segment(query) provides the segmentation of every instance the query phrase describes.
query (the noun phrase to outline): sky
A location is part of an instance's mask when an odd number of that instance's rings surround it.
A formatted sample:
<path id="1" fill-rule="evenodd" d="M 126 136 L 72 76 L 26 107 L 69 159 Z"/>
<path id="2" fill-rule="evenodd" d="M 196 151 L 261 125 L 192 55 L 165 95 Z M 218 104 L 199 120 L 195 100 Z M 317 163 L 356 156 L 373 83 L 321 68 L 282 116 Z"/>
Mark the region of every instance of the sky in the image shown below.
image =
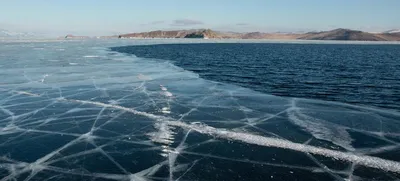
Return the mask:
<path id="1" fill-rule="evenodd" d="M 328 30 L 338 28 L 346 28 L 362 30 L 372 32 L 377 32 L 392 29 L 400 29 L 400 0 L 194 0 L 87 0 L 0 0 L 0 28 L 13 31 L 37 32 L 64 35 L 68 33 L 78 34 L 105 35 L 156 30 L 167 30 L 207 28 L 220 31 L 253 32 L 257 31 L 266 32 L 281 32 L 314 31 Z"/>

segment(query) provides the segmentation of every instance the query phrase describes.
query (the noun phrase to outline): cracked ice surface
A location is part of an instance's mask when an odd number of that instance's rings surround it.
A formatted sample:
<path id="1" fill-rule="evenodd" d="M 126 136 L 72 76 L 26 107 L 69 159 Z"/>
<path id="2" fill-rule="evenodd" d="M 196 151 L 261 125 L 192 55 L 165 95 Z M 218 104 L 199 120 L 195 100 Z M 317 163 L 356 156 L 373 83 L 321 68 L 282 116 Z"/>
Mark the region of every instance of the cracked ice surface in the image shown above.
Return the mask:
<path id="1" fill-rule="evenodd" d="M 0 78 L 0 180 L 369 180 L 400 180 L 400 118 L 400 113 L 396 111 L 356 106 L 339 103 L 271 96 L 235 86 L 205 80 L 166 61 L 138 58 L 134 56 L 109 51 L 107 47 L 128 44 L 142 44 L 147 42 L 134 41 L 122 42 L 100 41 L 5 43 L 0 45 L 1 57 Z"/>

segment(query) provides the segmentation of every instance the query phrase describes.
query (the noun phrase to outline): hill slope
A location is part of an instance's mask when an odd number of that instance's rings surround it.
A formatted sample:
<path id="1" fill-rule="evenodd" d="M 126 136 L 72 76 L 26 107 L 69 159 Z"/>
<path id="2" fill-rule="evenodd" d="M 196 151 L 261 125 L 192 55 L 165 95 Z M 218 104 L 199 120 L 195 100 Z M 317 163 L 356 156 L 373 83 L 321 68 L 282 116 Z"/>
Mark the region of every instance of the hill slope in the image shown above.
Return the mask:
<path id="1" fill-rule="evenodd" d="M 208 29 L 200 29 L 196 30 L 184 30 L 164 31 L 160 31 L 162 30 L 146 32 L 125 34 L 119 35 L 119 38 L 211 38 L 234 39 L 280 39 L 293 40 L 297 39 L 306 40 L 340 40 L 363 41 L 400 41 L 400 33 L 370 33 L 366 32 L 347 29 L 337 29 L 329 31 L 318 32 L 300 33 L 269 33 L 255 32 L 245 33 L 225 32 L 221 32 L 215 31 Z"/>
<path id="2" fill-rule="evenodd" d="M 400 41 L 400 32 L 398 33 L 383 33 L 375 35 L 378 36 L 386 40 L 387 41 Z"/>
<path id="3" fill-rule="evenodd" d="M 199 30 L 182 30 L 162 31 L 160 31 L 162 30 L 146 32 L 136 33 L 124 34 L 118 36 L 121 38 L 219 38 L 218 33 L 213 31 L 209 29 L 201 29 Z"/>
<path id="4" fill-rule="evenodd" d="M 321 32 L 311 33 L 307 33 L 303 36 L 302 36 L 297 39 L 312 40 L 343 40 L 364 41 L 386 41 L 388 40 L 384 38 L 375 34 L 359 31 L 347 29 L 336 29 L 334 30 Z"/>

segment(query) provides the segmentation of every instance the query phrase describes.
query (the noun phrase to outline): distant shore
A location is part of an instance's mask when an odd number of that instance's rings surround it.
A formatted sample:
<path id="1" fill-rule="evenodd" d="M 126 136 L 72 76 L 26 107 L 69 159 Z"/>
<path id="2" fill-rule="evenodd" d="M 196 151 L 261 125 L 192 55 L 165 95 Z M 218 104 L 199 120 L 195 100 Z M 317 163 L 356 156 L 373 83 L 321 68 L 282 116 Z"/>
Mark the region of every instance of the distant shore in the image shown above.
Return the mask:
<path id="1" fill-rule="evenodd" d="M 340 28 L 329 31 L 314 32 L 300 33 L 269 33 L 255 32 L 245 33 L 225 32 L 215 31 L 208 29 L 188 30 L 184 30 L 164 31 L 160 30 L 147 32 L 135 33 L 131 33 L 118 35 L 118 38 L 125 39 L 148 38 L 178 38 L 211 39 L 258 39 L 281 40 L 332 40 L 355 41 L 400 41 L 400 32 L 388 33 L 370 33 L 361 31 L 346 29 L 342 29 Z M 76 37 L 71 35 L 71 38 Z M 81 38 L 81 36 L 75 36 Z"/>
<path id="2" fill-rule="evenodd" d="M 107 42 L 112 41 L 116 43 L 122 41 L 126 43 L 138 41 L 142 42 L 145 44 L 163 44 L 168 43 L 166 44 L 172 43 L 170 44 L 177 43 L 281 43 L 304 44 L 358 44 L 363 45 L 375 44 L 380 45 L 378 44 L 387 45 L 400 45 L 400 41 L 361 41 L 339 40 L 301 40 L 295 39 L 291 40 L 285 39 L 281 40 L 277 39 L 201 39 L 179 38 L 144 38 L 124 39 L 120 39 L 116 38 L 112 39 L 99 39 L 95 38 L 81 39 L 70 39 L 50 38 L 45 39 L 0 39 L 0 43 L 25 43 L 29 42 L 34 43 L 57 42 L 68 42 L 91 41 L 102 41 Z"/>

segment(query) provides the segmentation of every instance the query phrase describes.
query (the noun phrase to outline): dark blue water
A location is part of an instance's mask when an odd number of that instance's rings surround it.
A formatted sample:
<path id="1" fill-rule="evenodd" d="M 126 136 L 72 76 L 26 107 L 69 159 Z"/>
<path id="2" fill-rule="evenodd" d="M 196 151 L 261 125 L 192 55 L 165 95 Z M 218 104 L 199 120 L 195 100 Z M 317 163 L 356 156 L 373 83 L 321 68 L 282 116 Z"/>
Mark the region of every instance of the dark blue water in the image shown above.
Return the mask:
<path id="1" fill-rule="evenodd" d="M 360 45 L 338 44 L 274 44 L 268 43 L 264 44 L 256 43 L 246 44 L 230 43 L 228 44 L 172 44 L 141 46 L 132 46 L 111 48 L 115 51 L 132 54 L 140 57 L 170 60 L 176 65 L 185 69 L 196 72 L 203 78 L 215 81 L 234 84 L 266 93 L 282 96 L 309 98 L 381 107 L 400 110 L 400 45 Z"/>

